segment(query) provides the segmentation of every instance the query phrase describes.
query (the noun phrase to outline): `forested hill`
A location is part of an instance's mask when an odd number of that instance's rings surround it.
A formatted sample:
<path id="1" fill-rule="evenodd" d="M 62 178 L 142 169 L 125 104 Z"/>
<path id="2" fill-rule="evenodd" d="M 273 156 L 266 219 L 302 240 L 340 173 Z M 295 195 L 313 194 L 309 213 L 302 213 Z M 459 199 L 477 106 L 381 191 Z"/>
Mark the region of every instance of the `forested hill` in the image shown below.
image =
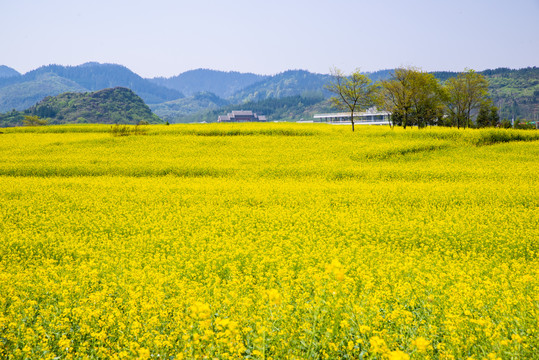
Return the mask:
<path id="1" fill-rule="evenodd" d="M 273 98 L 278 98 L 294 96 L 316 97 L 329 96 L 329 93 L 323 88 L 330 80 L 330 75 L 312 73 L 304 70 L 290 70 L 270 77 L 247 87 L 236 93 L 231 97 L 230 101 L 238 103 L 249 101 L 258 101 Z"/>
<path id="2" fill-rule="evenodd" d="M 183 97 L 179 91 L 161 86 L 139 76 L 124 66 L 113 64 L 88 63 L 77 66 L 48 65 L 38 68 L 23 75 L 5 78 L 0 78 L 0 113 L 13 109 L 20 110 L 26 109 L 30 100 L 34 101 L 37 95 L 41 96 L 40 101 L 45 95 L 54 96 L 66 91 L 94 91 L 114 87 L 125 87 L 131 89 L 147 103 L 158 103 L 177 99 Z M 56 80 L 49 83 L 43 83 L 42 79 L 47 76 L 52 77 Z M 68 82 L 72 85 L 69 87 L 62 86 Z M 9 98 L 10 102 L 2 101 L 3 98 Z"/>
<path id="3" fill-rule="evenodd" d="M 0 116 L 0 126 L 13 126 L 22 125 L 23 115 L 36 115 L 43 119 L 47 119 L 49 124 L 87 123 L 124 124 L 136 124 L 142 121 L 150 123 L 162 123 L 161 119 L 154 114 L 139 96 L 129 89 L 120 87 L 101 90 L 96 92 L 82 93 L 69 92 L 52 97 L 47 97 L 35 105 L 23 112 L 13 111 Z"/>
<path id="4" fill-rule="evenodd" d="M 487 70 L 480 73 L 486 77 L 489 82 L 489 90 L 495 106 L 499 107 L 501 114 L 501 118 L 512 119 L 522 119 L 535 120 L 539 119 L 539 67 L 531 67 L 517 70 L 514 70 L 502 68 L 493 70 Z"/>
<path id="5" fill-rule="evenodd" d="M 268 77 L 266 76 L 249 73 L 227 72 L 205 69 L 197 69 L 181 73 L 180 75 L 169 78 L 158 77 L 149 80 L 155 83 L 181 92 L 187 96 L 192 96 L 198 93 L 205 92 L 210 92 L 222 98 L 226 98 L 230 97 L 239 91 L 256 82 L 262 81 Z"/>
<path id="6" fill-rule="evenodd" d="M 18 72 L 14 69 L 4 65 L 0 65 L 0 78 L 7 78 L 20 76 L 20 73 Z"/>

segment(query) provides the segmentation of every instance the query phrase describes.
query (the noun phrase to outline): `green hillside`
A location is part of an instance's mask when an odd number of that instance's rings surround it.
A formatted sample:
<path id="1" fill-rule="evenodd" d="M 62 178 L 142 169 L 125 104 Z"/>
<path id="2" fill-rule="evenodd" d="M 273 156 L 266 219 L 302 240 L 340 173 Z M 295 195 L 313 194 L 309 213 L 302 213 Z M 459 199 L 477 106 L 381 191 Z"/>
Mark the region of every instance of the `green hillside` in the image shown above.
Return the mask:
<path id="1" fill-rule="evenodd" d="M 22 125 L 23 115 L 36 115 L 41 118 L 48 119 L 50 124 L 88 123 L 121 124 L 136 124 L 142 121 L 150 123 L 162 123 L 161 119 L 153 113 L 143 100 L 130 89 L 118 87 L 87 93 L 80 93 L 70 92 L 51 97 L 47 97 L 37 104 L 23 112 L 12 112 L 0 116 L 0 126 L 13 126 Z"/>
<path id="2" fill-rule="evenodd" d="M 249 101 L 256 101 L 273 98 L 278 98 L 294 96 L 318 96 L 329 95 L 324 91 L 324 87 L 330 79 L 329 75 L 311 73 L 303 70 L 289 70 L 266 79 L 251 85 L 233 95 L 230 99 L 232 103 L 243 103 Z"/>
<path id="3" fill-rule="evenodd" d="M 535 120 L 539 119 L 539 68 L 535 67 L 516 70 L 500 69 L 483 71 L 482 74 L 488 79 L 490 92 L 494 103 L 501 111 L 501 118 L 512 119 L 522 119 Z"/>

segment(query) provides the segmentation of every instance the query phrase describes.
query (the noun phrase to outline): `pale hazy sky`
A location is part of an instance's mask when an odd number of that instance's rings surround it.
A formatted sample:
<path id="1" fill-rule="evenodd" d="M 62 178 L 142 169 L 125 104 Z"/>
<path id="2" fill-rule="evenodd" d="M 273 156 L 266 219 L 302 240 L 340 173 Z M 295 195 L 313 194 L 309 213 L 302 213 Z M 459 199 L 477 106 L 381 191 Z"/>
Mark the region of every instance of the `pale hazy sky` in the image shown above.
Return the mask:
<path id="1" fill-rule="evenodd" d="M 274 74 L 290 69 L 303 69 L 326 74 L 333 65 L 348 73 L 358 67 L 364 72 L 403 66 L 415 66 L 427 71 L 472 69 L 479 70 L 500 67 L 518 68 L 539 65 L 539 0 L 241 0 L 175 0 L 85 0 L 0 0 L 0 65 L 7 65 L 23 73 L 46 64 L 76 65 L 91 61 L 123 64 L 143 77 L 172 76 L 195 68 Z"/>

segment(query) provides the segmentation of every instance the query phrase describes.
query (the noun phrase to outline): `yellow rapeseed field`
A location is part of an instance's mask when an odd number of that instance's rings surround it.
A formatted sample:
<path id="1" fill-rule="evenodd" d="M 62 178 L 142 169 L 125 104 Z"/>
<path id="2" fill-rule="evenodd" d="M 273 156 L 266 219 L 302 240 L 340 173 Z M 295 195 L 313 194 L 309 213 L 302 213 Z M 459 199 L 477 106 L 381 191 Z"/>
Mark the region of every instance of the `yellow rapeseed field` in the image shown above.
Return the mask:
<path id="1" fill-rule="evenodd" d="M 111 137 L 110 126 L 70 126 L 1 129 L 0 138 L 0 358 L 13 359 L 539 359 L 539 134 L 534 131 L 490 130 L 355 128 L 314 124 L 215 124 L 201 125 L 148 126 L 143 135 Z"/>

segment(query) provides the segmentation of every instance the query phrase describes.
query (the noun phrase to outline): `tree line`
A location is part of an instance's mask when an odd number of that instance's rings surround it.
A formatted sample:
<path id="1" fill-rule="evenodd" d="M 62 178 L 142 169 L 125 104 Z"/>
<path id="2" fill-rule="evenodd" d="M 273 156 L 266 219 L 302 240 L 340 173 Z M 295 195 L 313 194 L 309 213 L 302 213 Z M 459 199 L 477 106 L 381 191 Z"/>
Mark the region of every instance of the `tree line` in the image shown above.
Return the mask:
<path id="1" fill-rule="evenodd" d="M 333 106 L 351 113 L 352 130 L 354 130 L 354 114 L 374 106 L 391 112 L 390 126 L 401 126 L 405 128 L 409 126 L 425 127 L 434 125 L 441 126 L 454 126 L 458 128 L 500 126 L 498 110 L 493 104 L 488 95 L 488 82 L 484 76 L 471 69 L 452 77 L 448 77 L 442 84 L 432 73 L 424 72 L 416 68 L 408 67 L 395 69 L 389 79 L 373 83 L 367 76 L 360 73 L 359 69 L 347 76 L 337 68 L 331 70 L 332 80 L 326 89 L 335 94 L 331 99 Z"/>

